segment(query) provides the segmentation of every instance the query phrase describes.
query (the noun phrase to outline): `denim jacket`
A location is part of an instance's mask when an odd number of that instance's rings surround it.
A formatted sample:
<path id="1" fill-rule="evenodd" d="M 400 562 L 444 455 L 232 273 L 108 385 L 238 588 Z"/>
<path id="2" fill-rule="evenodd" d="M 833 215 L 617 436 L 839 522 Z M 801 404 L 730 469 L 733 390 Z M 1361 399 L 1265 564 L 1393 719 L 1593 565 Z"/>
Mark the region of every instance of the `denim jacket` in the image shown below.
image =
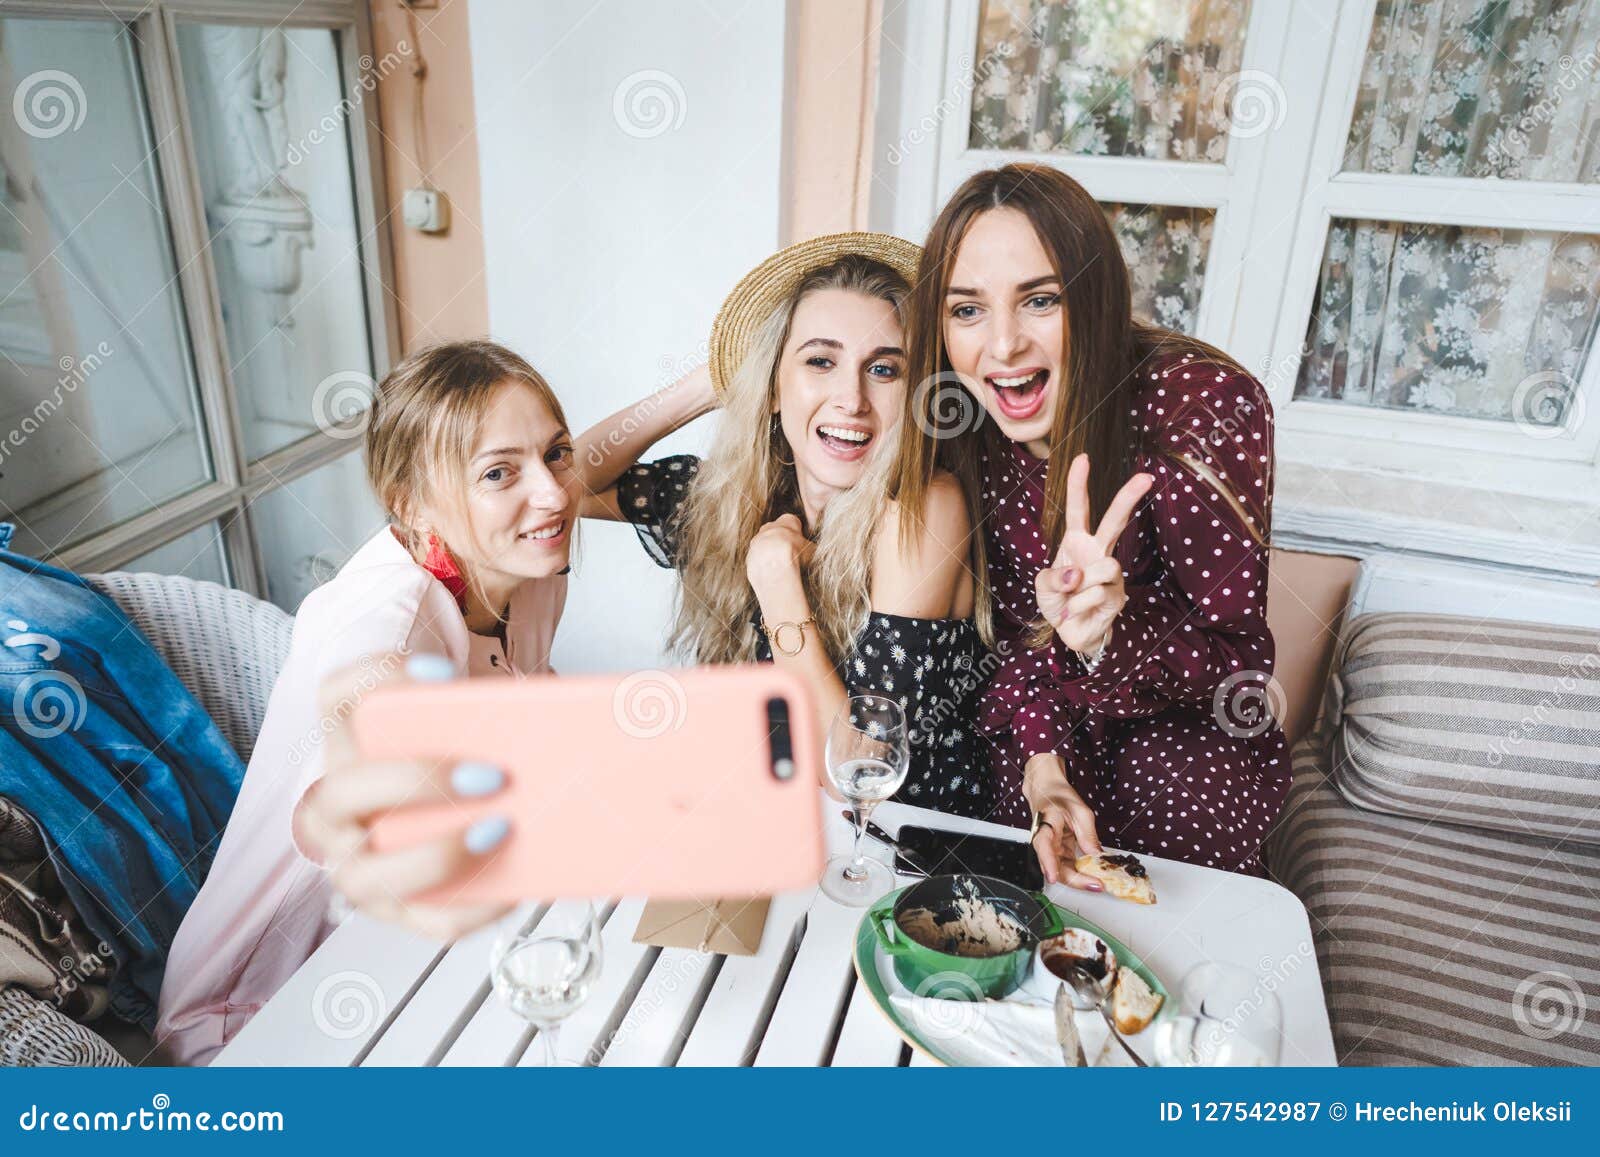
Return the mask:
<path id="1" fill-rule="evenodd" d="M 112 984 L 111 1009 L 125 1019 L 151 1029 L 167 954 L 180 923 L 202 884 L 242 781 L 244 767 L 211 719 L 115 603 L 72 574 L 6 550 L 13 528 L 0 523 L 0 792 L 31 814 L 44 833 L 53 864 L 88 929 L 112 949 L 119 966 Z"/>

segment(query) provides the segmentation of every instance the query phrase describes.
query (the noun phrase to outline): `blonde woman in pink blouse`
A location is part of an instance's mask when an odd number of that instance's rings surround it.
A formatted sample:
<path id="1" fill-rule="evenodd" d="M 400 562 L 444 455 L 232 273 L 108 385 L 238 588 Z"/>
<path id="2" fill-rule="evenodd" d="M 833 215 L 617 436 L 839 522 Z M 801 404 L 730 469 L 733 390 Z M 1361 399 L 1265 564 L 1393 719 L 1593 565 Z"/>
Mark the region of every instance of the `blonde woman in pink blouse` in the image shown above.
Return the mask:
<path id="1" fill-rule="evenodd" d="M 560 404 L 542 377 L 524 359 L 490 342 L 460 342 L 433 347 L 408 357 L 379 386 L 367 435 L 367 476 L 392 522 L 359 549 L 334 579 L 308 596 L 297 613 L 289 657 L 277 682 L 239 797 L 205 884 L 174 940 L 161 994 L 157 1038 L 175 1063 L 206 1064 L 332 931 L 329 909 L 337 894 L 360 910 L 446 939 L 495 916 L 481 907 L 437 908 L 408 902 L 407 898 L 465 873 L 509 835 L 509 821 L 494 815 L 447 839 L 380 855 L 365 849 L 365 817 L 421 797 L 492 795 L 504 781 L 500 768 L 470 763 L 442 767 L 360 763 L 340 727 L 352 704 L 373 687 L 396 678 L 504 677 L 548 671 L 552 638 L 564 604 L 578 493 L 572 446 Z"/>

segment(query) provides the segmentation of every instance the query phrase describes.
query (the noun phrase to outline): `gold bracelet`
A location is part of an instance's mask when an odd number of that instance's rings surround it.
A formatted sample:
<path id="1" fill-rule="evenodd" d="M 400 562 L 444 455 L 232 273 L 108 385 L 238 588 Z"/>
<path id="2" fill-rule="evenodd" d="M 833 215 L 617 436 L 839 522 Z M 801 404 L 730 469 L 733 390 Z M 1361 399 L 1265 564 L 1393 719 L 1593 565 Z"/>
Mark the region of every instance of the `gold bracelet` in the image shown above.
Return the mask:
<path id="1" fill-rule="evenodd" d="M 805 644 L 805 627 L 814 626 L 814 618 L 808 618 L 798 622 L 791 621 L 781 622 L 769 628 L 764 619 L 760 623 L 760 629 L 773 648 L 786 656 L 792 657 L 801 653 Z M 798 635 L 798 640 L 792 648 L 786 647 L 783 642 L 784 636 L 783 632 L 787 629 L 793 629 Z"/>

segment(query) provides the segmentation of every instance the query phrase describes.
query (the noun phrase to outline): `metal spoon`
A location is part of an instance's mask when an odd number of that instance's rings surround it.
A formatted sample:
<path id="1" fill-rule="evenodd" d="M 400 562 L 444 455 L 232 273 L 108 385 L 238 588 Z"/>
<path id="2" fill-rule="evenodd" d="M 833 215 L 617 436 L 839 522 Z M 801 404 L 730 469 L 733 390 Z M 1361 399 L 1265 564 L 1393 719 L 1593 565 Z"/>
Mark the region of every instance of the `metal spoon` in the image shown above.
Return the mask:
<path id="1" fill-rule="evenodd" d="M 1066 984 L 1072 992 L 1074 1007 L 1083 1010 L 1096 1010 L 1103 1016 L 1109 1032 L 1138 1067 L 1148 1067 L 1147 1063 L 1128 1043 L 1116 1027 L 1113 1019 L 1106 1007 L 1107 998 L 1101 984 L 1082 965 L 1070 964 L 1067 968 Z"/>

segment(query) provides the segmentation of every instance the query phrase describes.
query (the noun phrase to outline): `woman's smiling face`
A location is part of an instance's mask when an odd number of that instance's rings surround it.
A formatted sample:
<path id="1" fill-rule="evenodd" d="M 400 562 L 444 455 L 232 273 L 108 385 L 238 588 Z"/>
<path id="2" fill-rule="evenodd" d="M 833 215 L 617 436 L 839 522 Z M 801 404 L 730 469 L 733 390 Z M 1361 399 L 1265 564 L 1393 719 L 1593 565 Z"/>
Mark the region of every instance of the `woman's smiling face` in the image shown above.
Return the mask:
<path id="1" fill-rule="evenodd" d="M 466 534 L 460 533 L 460 518 L 445 511 L 433 512 L 453 555 L 489 582 L 499 585 L 558 574 L 569 564 L 572 520 L 576 517 L 577 481 L 570 435 L 536 392 L 520 382 L 507 381 L 499 385 L 481 424 L 465 477 Z"/>
<path id="2" fill-rule="evenodd" d="M 1015 209 L 999 207 L 974 217 L 956 252 L 943 306 L 943 341 L 952 368 L 1008 439 L 1024 444 L 1039 457 L 1048 457 L 1050 434 L 1064 381 L 1066 327 L 1061 295 L 1063 285 L 1029 218 Z"/>
<path id="3" fill-rule="evenodd" d="M 839 492 L 856 484 L 878 445 L 899 419 L 904 399 L 905 354 L 902 326 L 892 302 L 853 290 L 825 289 L 809 293 L 796 305 L 777 369 L 776 413 L 791 449 L 802 496 Z"/>

